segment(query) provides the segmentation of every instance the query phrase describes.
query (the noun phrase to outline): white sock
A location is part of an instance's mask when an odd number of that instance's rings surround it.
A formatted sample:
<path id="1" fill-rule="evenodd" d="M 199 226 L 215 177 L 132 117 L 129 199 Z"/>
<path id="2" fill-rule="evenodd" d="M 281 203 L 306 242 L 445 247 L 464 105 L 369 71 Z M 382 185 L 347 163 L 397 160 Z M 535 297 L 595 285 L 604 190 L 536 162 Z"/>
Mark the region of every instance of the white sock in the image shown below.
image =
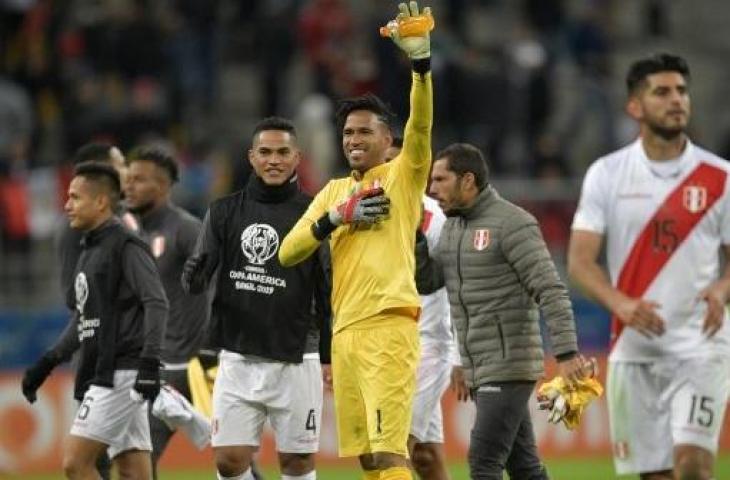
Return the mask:
<path id="1" fill-rule="evenodd" d="M 282 480 L 316 480 L 317 476 L 316 475 L 316 470 L 312 470 L 312 471 L 306 474 L 300 475 L 292 475 L 282 474 Z"/>
<path id="2" fill-rule="evenodd" d="M 218 480 L 255 480 L 255 479 L 252 473 L 252 469 L 249 467 L 246 471 L 241 474 L 237 476 L 230 477 L 226 477 L 217 472 L 217 476 Z"/>

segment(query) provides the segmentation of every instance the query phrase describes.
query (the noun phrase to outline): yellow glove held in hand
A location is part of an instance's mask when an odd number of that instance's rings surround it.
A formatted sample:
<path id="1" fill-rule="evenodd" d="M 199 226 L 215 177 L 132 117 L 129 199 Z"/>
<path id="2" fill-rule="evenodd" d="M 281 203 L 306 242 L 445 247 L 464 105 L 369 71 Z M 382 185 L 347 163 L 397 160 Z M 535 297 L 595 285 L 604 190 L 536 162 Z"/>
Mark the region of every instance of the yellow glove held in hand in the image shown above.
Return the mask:
<path id="1" fill-rule="evenodd" d="M 578 427 L 583 413 L 591 402 L 603 394 L 603 387 L 595 378 L 589 377 L 577 381 L 573 386 L 569 386 L 562 377 L 558 376 L 540 386 L 537 393 L 537 398 L 541 409 L 550 411 L 548 421 L 553 424 L 562 421 L 569 430 L 573 430 Z"/>

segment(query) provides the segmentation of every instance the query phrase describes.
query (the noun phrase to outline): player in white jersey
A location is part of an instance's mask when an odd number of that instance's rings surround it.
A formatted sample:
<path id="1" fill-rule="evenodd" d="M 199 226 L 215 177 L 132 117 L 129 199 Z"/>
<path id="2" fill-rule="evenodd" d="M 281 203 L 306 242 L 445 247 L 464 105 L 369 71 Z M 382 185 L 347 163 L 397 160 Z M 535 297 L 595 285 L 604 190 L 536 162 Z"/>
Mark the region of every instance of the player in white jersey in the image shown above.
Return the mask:
<path id="1" fill-rule="evenodd" d="M 419 331 L 421 354 L 416 377 L 416 391 L 414 396 L 411 426 L 408 442 L 408 447 L 413 467 L 422 480 L 449 480 L 443 448 L 444 439 L 441 399 L 450 382 L 453 368 L 460 366 L 459 353 L 454 340 L 451 326 L 448 301 L 445 287 L 431 294 L 421 296 L 422 308 L 419 323 Z M 421 224 L 421 232 L 425 235 L 430 252 L 436 247 L 446 218 L 435 199 L 423 195 L 423 218 Z M 386 157 L 391 160 L 399 153 L 403 139 L 395 137 L 390 148 L 386 151 Z M 455 388 L 467 389 L 462 378 L 457 376 Z"/>
<path id="2" fill-rule="evenodd" d="M 640 138 L 632 144 L 600 159 L 588 169 L 572 227 L 568 263 L 571 278 L 613 314 L 612 334 L 607 383 L 607 393 L 615 466 L 618 474 L 639 473 L 642 480 L 667 480 L 675 478 L 711 479 L 730 384 L 730 333 L 724 308 L 730 296 L 730 270 L 721 258 L 730 255 L 730 195 L 728 162 L 691 143 L 685 132 L 689 118 L 690 102 L 688 90 L 689 70 L 683 58 L 662 54 L 635 62 L 627 75 L 628 92 L 627 113 L 640 124 Z M 605 240 L 608 275 L 598 262 L 599 253 Z"/>

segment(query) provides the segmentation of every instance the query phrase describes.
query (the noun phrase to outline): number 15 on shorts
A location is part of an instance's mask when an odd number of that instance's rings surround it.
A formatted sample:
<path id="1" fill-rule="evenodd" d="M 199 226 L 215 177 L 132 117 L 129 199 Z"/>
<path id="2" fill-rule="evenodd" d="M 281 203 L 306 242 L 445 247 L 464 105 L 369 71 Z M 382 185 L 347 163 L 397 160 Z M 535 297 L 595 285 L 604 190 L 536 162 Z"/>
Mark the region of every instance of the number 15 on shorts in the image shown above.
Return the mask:
<path id="1" fill-rule="evenodd" d="M 711 428 L 714 420 L 714 412 L 713 408 L 714 399 L 708 396 L 692 395 L 691 398 L 690 409 L 687 421 L 687 425 L 695 425 L 706 428 Z"/>

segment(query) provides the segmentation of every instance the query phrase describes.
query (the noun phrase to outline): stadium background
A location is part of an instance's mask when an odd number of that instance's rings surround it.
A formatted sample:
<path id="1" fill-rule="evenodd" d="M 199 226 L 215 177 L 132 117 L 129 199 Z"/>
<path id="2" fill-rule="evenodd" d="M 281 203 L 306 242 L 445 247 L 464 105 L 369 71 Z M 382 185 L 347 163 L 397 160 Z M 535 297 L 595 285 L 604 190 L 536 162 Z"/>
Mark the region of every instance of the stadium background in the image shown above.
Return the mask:
<path id="1" fill-rule="evenodd" d="M 27 406 L 18 387 L 21 370 L 39 356 L 66 323 L 53 252 L 53 233 L 61 220 L 71 152 L 92 139 L 114 142 L 126 150 L 140 142 L 162 142 L 175 149 L 184 169 L 174 200 L 200 216 L 209 201 L 243 185 L 249 172 L 245 156 L 252 125 L 263 116 L 276 113 L 295 119 L 307 158 L 301 168 L 302 184 L 315 192 L 328 178 L 347 171 L 332 121 L 333 100 L 370 90 L 384 97 L 404 121 L 407 114 L 408 68 L 396 48 L 377 36 L 377 28 L 395 12 L 394 0 L 0 0 L 0 478 L 26 478 L 33 472 L 59 472 L 60 445 L 74 411 L 68 371 L 54 375 L 33 408 Z M 435 97 L 434 149 L 455 141 L 470 141 L 489 151 L 494 183 L 506 197 L 534 212 L 560 268 L 564 268 L 566 242 L 583 172 L 594 158 L 630 141 L 637 132 L 622 112 L 625 68 L 635 57 L 664 49 L 686 56 L 693 71 L 693 139 L 715 152 L 730 158 L 730 65 L 729 2 L 715 0 L 433 0 L 438 27 L 432 38 Z M 610 478 L 606 409 L 602 401 L 590 409 L 580 430 L 573 433 L 549 425 L 535 412 L 541 452 L 558 473 L 555 478 Z M 608 334 L 608 315 L 573 291 L 581 345 L 604 360 Z M 445 398 L 447 451 L 456 468 L 462 468 L 472 408 Z M 197 453 L 180 438 L 163 461 L 169 478 L 185 478 L 184 473 L 210 468 L 210 452 Z M 320 465 L 353 465 L 336 460 L 330 398 L 324 418 Z M 271 438 L 267 437 L 260 459 L 265 466 L 274 462 Z M 721 464 L 728 467 L 730 432 L 723 433 Z M 730 469 L 718 471 L 718 478 L 730 478 Z M 356 478 L 342 470 L 334 478 Z"/>

